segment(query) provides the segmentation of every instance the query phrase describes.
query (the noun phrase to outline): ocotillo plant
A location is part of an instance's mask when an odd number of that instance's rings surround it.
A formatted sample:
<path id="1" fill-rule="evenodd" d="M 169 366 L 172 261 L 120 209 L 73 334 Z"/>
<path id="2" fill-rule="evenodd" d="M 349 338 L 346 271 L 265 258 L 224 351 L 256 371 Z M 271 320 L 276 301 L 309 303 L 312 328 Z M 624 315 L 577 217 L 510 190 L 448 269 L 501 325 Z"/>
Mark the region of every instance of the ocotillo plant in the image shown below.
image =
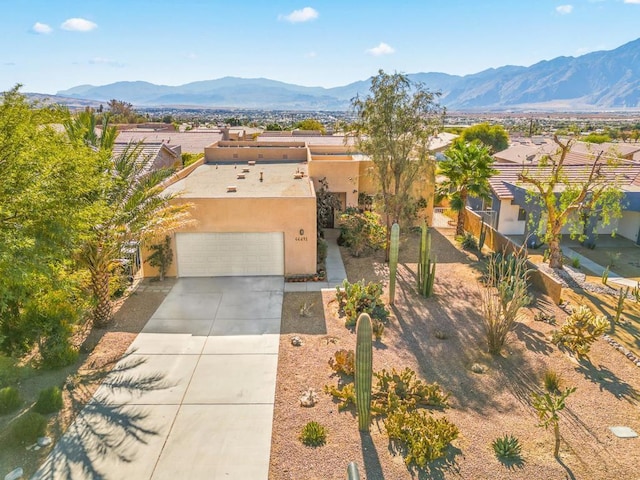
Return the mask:
<path id="1" fill-rule="evenodd" d="M 390 243 L 390 254 L 389 265 L 390 272 L 389 295 L 389 304 L 394 305 L 395 293 L 396 277 L 398 260 L 399 246 L 399 239 L 400 229 L 398 224 L 394 223 L 391 230 Z"/>
<path id="2" fill-rule="evenodd" d="M 368 314 L 364 313 L 359 316 L 356 327 L 355 375 L 354 375 L 356 395 L 356 402 L 359 430 L 364 432 L 369 431 L 371 403 L 372 379 L 372 328 L 371 319 Z"/>
<path id="3" fill-rule="evenodd" d="M 425 222 L 423 222 L 421 229 L 422 230 L 418 268 L 418 289 L 420 294 L 428 298 L 432 293 L 435 274 L 436 263 L 431 261 L 430 257 L 431 237 Z"/>

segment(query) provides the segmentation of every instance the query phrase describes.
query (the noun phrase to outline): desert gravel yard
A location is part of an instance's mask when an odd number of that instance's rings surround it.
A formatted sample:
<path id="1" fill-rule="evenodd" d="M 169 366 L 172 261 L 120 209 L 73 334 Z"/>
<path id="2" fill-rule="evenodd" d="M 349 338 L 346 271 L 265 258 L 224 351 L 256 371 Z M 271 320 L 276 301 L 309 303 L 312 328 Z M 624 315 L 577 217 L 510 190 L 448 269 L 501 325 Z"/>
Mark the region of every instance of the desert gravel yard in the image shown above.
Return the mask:
<path id="1" fill-rule="evenodd" d="M 560 325 L 567 314 L 539 296 L 525 312 L 500 356 L 487 355 L 480 312 L 477 257 L 459 250 L 452 240 L 434 231 L 433 248 L 438 260 L 434 296 L 426 300 L 414 292 L 418 236 L 410 233 L 401 245 L 397 301 L 381 342 L 374 342 L 374 370 L 411 367 L 427 382 L 438 382 L 450 395 L 450 408 L 432 414 L 447 417 L 461 432 L 448 451 L 447 457 L 420 469 L 405 465 L 403 457 L 391 448 L 382 422 L 373 423 L 370 435 L 360 435 L 354 410 L 339 411 L 332 397 L 322 391 L 325 385 L 337 385 L 337 379 L 327 362 L 337 349 L 354 349 L 356 337 L 339 316 L 335 292 L 285 294 L 284 299 L 269 478 L 273 480 L 304 479 L 345 479 L 348 462 L 357 462 L 362 479 L 454 479 L 640 479 L 640 438 L 616 438 L 608 427 L 625 425 L 640 433 L 640 369 L 601 339 L 591 348 L 590 361 L 579 361 L 560 350 L 548 340 L 556 326 L 534 320 L 534 312 L 541 308 L 555 315 Z M 560 459 L 553 458 L 553 432 L 540 428 L 531 400 L 531 392 L 542 392 L 543 375 L 550 368 L 562 377 L 562 386 L 578 388 L 567 400 L 567 407 L 560 415 Z M 381 253 L 356 259 L 342 251 L 349 280 L 381 281 L 386 285 L 389 274 Z M 495 457 L 491 443 L 504 434 L 516 435 L 523 448 L 520 462 L 503 464 Z M 314 419 L 327 430 L 326 445 L 314 448 L 303 446 L 298 437 L 303 426 Z M 311 409 L 300 406 L 299 396 L 310 387 L 318 393 L 319 402 Z M 303 346 L 292 346 L 291 337 L 300 336 Z"/>

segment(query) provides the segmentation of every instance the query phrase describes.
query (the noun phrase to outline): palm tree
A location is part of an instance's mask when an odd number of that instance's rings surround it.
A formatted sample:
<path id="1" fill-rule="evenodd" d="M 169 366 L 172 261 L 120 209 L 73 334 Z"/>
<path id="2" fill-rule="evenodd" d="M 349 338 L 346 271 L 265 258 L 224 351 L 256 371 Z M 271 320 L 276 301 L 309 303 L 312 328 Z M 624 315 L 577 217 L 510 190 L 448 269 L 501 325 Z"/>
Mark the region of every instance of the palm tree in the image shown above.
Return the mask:
<path id="1" fill-rule="evenodd" d="M 130 144 L 116 155 L 112 153 L 116 132 L 114 127 L 109 126 L 109 118 L 105 116 L 103 120 L 102 133 L 99 137 L 95 130 L 96 123 L 95 112 L 88 110 L 65 122 L 65 128 L 70 139 L 90 145 L 102 154 L 104 161 L 98 174 L 102 179 L 100 189 L 94 193 L 93 204 L 94 221 L 80 254 L 80 261 L 89 271 L 95 304 L 93 319 L 96 326 L 104 326 L 110 323 L 113 315 L 110 291 L 110 279 L 119 262 L 124 246 L 133 240 L 142 244 L 151 239 L 158 238 L 190 221 L 190 204 L 175 204 L 170 201 L 176 196 L 163 193 L 164 183 L 174 172 L 169 169 L 151 170 L 153 158 L 142 155 L 142 143 Z"/>
<path id="2" fill-rule="evenodd" d="M 494 160 L 489 152 L 489 148 L 477 141 L 469 143 L 465 142 L 456 142 L 446 152 L 445 159 L 439 162 L 438 173 L 447 179 L 439 185 L 439 194 L 450 199 L 451 208 L 458 213 L 456 229 L 456 235 L 464 235 L 464 213 L 468 197 L 474 197 L 488 199 L 490 194 L 488 179 L 497 172 L 492 166 Z"/>

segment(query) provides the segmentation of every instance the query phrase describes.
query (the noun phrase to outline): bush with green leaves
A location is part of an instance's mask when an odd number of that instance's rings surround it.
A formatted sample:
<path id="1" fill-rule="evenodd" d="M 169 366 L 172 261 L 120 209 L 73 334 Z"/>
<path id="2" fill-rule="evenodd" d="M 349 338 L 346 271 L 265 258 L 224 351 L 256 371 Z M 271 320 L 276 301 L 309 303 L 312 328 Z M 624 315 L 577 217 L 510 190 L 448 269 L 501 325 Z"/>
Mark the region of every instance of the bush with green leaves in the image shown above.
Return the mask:
<path id="1" fill-rule="evenodd" d="M 321 446 L 326 443 L 326 429 L 322 425 L 315 421 L 311 421 L 304 426 L 300 435 L 299 438 L 304 445 L 314 447 Z"/>
<path id="2" fill-rule="evenodd" d="M 18 390 L 15 387 L 9 386 L 4 388 L 0 389 L 0 415 L 9 413 L 18 409 L 22 403 L 22 399 Z"/>
<path id="3" fill-rule="evenodd" d="M 414 464 L 422 469 L 426 464 L 444 456 L 450 443 L 458 437 L 459 429 L 445 418 L 435 418 L 419 410 L 412 410 L 400 409 L 390 413 L 384 421 L 384 425 L 389 438 L 394 444 L 394 448 L 403 453 L 407 465 Z"/>
<path id="4" fill-rule="evenodd" d="M 377 381 L 373 388 L 372 411 L 379 415 L 387 415 L 399 409 L 413 409 L 421 407 L 428 407 L 447 408 L 449 394 L 443 391 L 437 383 L 427 383 L 418 378 L 415 372 L 408 367 L 399 372 L 392 368 L 390 372 L 384 369 L 373 374 Z"/>
<path id="5" fill-rule="evenodd" d="M 589 307 L 582 305 L 575 310 L 572 314 L 568 316 L 561 328 L 553 333 L 552 337 L 552 341 L 560 347 L 567 349 L 579 357 L 587 357 L 591 346 L 608 329 L 609 323 L 605 316 L 596 316 Z"/>
<path id="6" fill-rule="evenodd" d="M 349 328 L 355 326 L 357 319 L 361 313 L 368 313 L 373 320 L 386 321 L 390 313 L 386 308 L 382 299 L 382 295 L 383 289 L 381 283 L 371 282 L 365 284 L 364 280 L 353 283 L 344 280 L 342 287 L 336 287 L 336 298 L 338 301 L 340 310 L 345 314 L 345 326 Z"/>
<path id="7" fill-rule="evenodd" d="M 53 386 L 42 390 L 39 393 L 38 399 L 33 408 L 36 412 L 43 414 L 47 414 L 59 411 L 63 405 L 62 391 L 57 386 Z"/>
<path id="8" fill-rule="evenodd" d="M 41 339 L 39 346 L 39 350 L 41 358 L 41 366 L 52 369 L 59 368 L 72 364 L 77 360 L 79 354 L 78 349 L 71 345 L 71 338 L 73 331 L 72 326 L 65 322 L 53 325 L 49 334 Z"/>
<path id="9" fill-rule="evenodd" d="M 340 216 L 340 228 L 341 232 L 340 236 L 342 244 L 349 249 L 349 252 L 355 257 L 359 257 L 367 254 L 371 252 L 385 248 L 386 244 L 386 232 L 385 227 L 381 224 L 379 215 L 373 212 L 368 211 L 360 212 L 357 209 L 349 208 Z"/>
<path id="10" fill-rule="evenodd" d="M 495 454 L 497 458 L 504 459 L 514 459 L 520 457 L 521 453 L 521 446 L 517 437 L 510 435 L 505 435 L 498 438 L 492 442 L 492 446 Z"/>
<path id="11" fill-rule="evenodd" d="M 11 425 L 11 439 L 17 444 L 22 445 L 34 443 L 38 437 L 43 436 L 46 430 L 47 420 L 42 414 L 35 412 L 29 411 L 15 420 Z"/>
<path id="12" fill-rule="evenodd" d="M 474 250 L 478 250 L 478 244 L 476 238 L 471 233 L 467 232 L 464 235 L 456 237 L 456 239 L 461 245 L 463 249 L 469 251 Z"/>
<path id="13" fill-rule="evenodd" d="M 354 373 L 355 354 L 353 350 L 343 349 L 336 351 L 333 357 L 329 359 L 329 365 L 336 373 L 340 373 L 349 376 L 353 377 Z"/>

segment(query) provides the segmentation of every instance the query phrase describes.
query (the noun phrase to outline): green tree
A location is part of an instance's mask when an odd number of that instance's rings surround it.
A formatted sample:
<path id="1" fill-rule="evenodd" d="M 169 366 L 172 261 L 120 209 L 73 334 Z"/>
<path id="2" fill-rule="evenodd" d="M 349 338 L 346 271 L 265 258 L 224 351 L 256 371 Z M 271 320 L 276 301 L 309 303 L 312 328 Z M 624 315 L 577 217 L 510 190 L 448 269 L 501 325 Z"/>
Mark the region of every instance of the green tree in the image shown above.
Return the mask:
<path id="1" fill-rule="evenodd" d="M 412 194 L 416 182 L 433 181 L 434 162 L 429 150 L 429 144 L 442 120 L 443 109 L 437 102 L 440 93 L 429 92 L 422 84 L 412 82 L 406 75 L 397 73 L 388 74 L 380 70 L 377 76 L 372 78 L 369 95 L 363 98 L 357 97 L 352 100 L 352 105 L 356 118 L 352 126 L 358 149 L 370 158 L 372 163 L 372 173 L 377 180 L 387 231 L 387 239 L 390 235 L 391 225 L 395 222 L 401 223 L 404 209 L 416 201 Z"/>
<path id="2" fill-rule="evenodd" d="M 324 134 L 326 130 L 322 123 L 316 119 L 310 118 L 298 122 L 294 127 L 301 130 L 314 131 L 319 131 Z"/>
<path id="3" fill-rule="evenodd" d="M 72 259 L 93 220 L 91 196 L 100 183 L 94 173 L 99 163 L 99 155 L 84 143 L 70 144 L 66 136 L 53 128 L 50 124 L 60 122 L 66 113 L 60 109 L 30 104 L 17 87 L 0 95 L 0 224 L 0 275 L 2 286 L 0 290 L 0 349 L 18 355 L 26 351 L 36 342 L 43 342 L 68 327 L 78 316 L 74 309 L 82 307 L 73 299 L 78 297 L 79 281 L 73 273 L 74 267 Z M 54 302 L 58 306 L 56 315 L 51 315 L 49 309 Z"/>
<path id="4" fill-rule="evenodd" d="M 468 127 L 462 131 L 460 139 L 463 142 L 472 142 L 477 140 L 489 148 L 491 154 L 504 150 L 509 147 L 509 137 L 507 131 L 500 125 L 492 125 L 488 123 L 481 123 Z"/>
<path id="5" fill-rule="evenodd" d="M 565 163 L 566 156 L 570 152 L 573 141 L 564 142 L 554 135 L 558 150 L 553 154 L 544 156 L 534 170 L 524 170 L 519 176 L 519 180 L 529 188 L 529 202 L 539 207 L 542 213 L 538 222 L 532 226 L 548 245 L 549 251 L 549 267 L 554 268 L 563 268 L 563 259 L 561 249 L 561 233 L 566 224 L 570 227 L 571 237 L 585 239 L 591 217 L 598 214 L 598 224 L 604 226 L 609 224 L 612 219 L 621 217 L 623 193 L 620 188 L 616 177 L 612 174 L 606 175 L 607 168 L 615 167 L 615 158 L 605 155 L 604 151 L 599 152 L 583 174 L 570 178 L 567 173 Z"/>
<path id="6" fill-rule="evenodd" d="M 439 162 L 438 167 L 439 174 L 445 176 L 446 180 L 439 185 L 438 191 L 439 195 L 450 199 L 451 208 L 458 213 L 456 229 L 456 235 L 464 235 L 464 214 L 468 197 L 488 199 L 490 195 L 489 178 L 498 172 L 492 168 L 494 160 L 489 151 L 489 147 L 485 146 L 478 141 L 470 142 L 455 142 L 446 152 L 445 159 Z"/>

